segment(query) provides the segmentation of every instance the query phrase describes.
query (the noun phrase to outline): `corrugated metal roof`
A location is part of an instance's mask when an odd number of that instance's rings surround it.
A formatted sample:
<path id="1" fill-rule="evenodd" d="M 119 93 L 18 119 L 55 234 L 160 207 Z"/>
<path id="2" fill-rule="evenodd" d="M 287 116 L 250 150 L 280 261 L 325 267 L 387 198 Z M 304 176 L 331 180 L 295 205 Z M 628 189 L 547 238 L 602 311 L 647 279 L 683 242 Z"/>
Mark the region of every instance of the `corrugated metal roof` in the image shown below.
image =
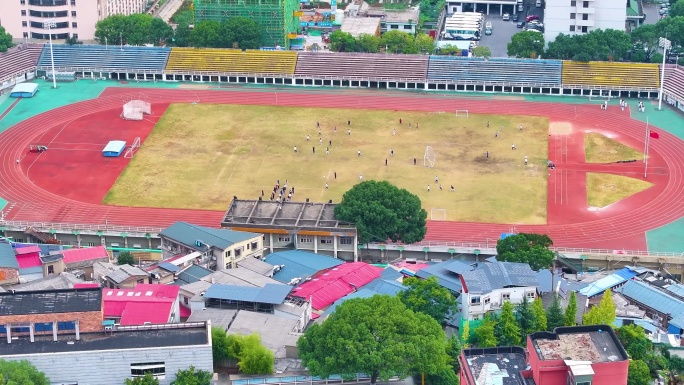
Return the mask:
<path id="1" fill-rule="evenodd" d="M 624 268 L 616 272 L 600 279 L 585 287 L 580 290 L 580 293 L 590 298 L 600 294 L 607 290 L 623 283 L 636 276 L 637 273 L 628 268 Z"/>
<path id="2" fill-rule="evenodd" d="M 236 243 L 242 242 L 260 236 L 259 234 L 222 229 L 218 229 L 194 225 L 184 222 L 177 222 L 164 230 L 159 234 L 183 244 L 193 249 L 197 249 L 196 241 L 200 240 L 203 244 L 218 248 L 223 250 Z"/>
<path id="3" fill-rule="evenodd" d="M 539 281 L 536 272 L 532 270 L 528 264 L 508 262 L 497 262 L 480 263 L 473 270 L 463 272 L 462 276 L 467 288 L 470 293 L 488 293 L 494 290 L 512 286 L 521 287 L 539 287 Z"/>
<path id="4" fill-rule="evenodd" d="M 681 329 L 684 329 L 684 313 L 680 313 L 682 314 L 676 315 L 671 321 L 670 319 L 669 324 L 677 327 Z"/>
<path id="5" fill-rule="evenodd" d="M 168 324 L 173 308 L 173 303 L 163 302 L 141 303 L 143 302 L 132 302 L 126 304 L 120 319 L 119 323 L 124 326 L 139 325 L 143 325 L 147 322 L 154 324 Z"/>
<path id="6" fill-rule="evenodd" d="M 39 253 L 30 253 L 18 255 L 17 254 L 16 259 L 20 269 L 24 269 L 28 268 L 39 267 L 42 269 L 42 262 Z"/>
<path id="7" fill-rule="evenodd" d="M 671 284 L 664 288 L 668 291 L 674 294 L 679 296 L 684 297 L 684 285 L 680 284 Z"/>
<path id="8" fill-rule="evenodd" d="M 238 268 L 245 268 L 262 275 L 271 275 L 274 268 L 272 265 L 265 262 L 257 258 L 252 257 L 248 257 L 238 262 Z"/>
<path id="9" fill-rule="evenodd" d="M 422 269 L 416 272 L 416 276 L 426 279 L 434 276 L 438 281 L 440 285 L 454 292 L 461 292 L 461 282 L 457 272 L 462 272 L 472 270 L 472 266 L 461 261 L 453 259 L 451 260 L 445 261 Z"/>
<path id="10" fill-rule="evenodd" d="M 14 248 L 10 244 L 6 243 L 0 243 L 0 267 L 4 267 L 8 268 L 19 269 L 19 265 L 16 258 Z"/>
<path id="11" fill-rule="evenodd" d="M 108 258 L 109 256 L 105 247 L 103 246 L 95 246 L 97 247 L 83 248 L 67 249 L 60 252 L 64 257 L 63 262 L 66 264 L 78 262 L 95 259 Z"/>
<path id="12" fill-rule="evenodd" d="M 330 269 L 326 271 L 296 288 L 292 291 L 292 295 L 307 300 L 311 299 L 312 307 L 317 310 L 324 308 L 339 299 L 357 290 L 380 276 L 382 269 L 362 262 L 354 262 L 352 263 L 346 263 Z"/>
<path id="13" fill-rule="evenodd" d="M 214 272 L 203 267 L 199 265 L 192 265 L 179 273 L 177 283 L 183 285 L 197 282 Z"/>
<path id="14" fill-rule="evenodd" d="M 205 298 L 241 301 L 272 304 L 281 304 L 290 292 L 292 287 L 288 285 L 276 284 L 266 284 L 263 288 L 255 287 L 215 284 L 208 288 L 204 295 Z"/>
<path id="15" fill-rule="evenodd" d="M 40 247 L 36 246 L 17 246 L 15 249 L 16 254 L 19 255 L 34 253 L 40 253 L 41 251 Z"/>
<path id="16" fill-rule="evenodd" d="M 146 322 L 157 323 L 167 323 L 174 305 L 178 298 L 178 294 L 180 289 L 179 286 L 155 284 L 138 284 L 134 289 L 103 289 L 103 299 L 104 307 L 103 312 L 105 317 L 121 317 L 121 325 L 142 325 Z"/>
<path id="17" fill-rule="evenodd" d="M 344 261 L 327 256 L 299 250 L 278 252 L 267 255 L 264 260 L 267 263 L 274 266 L 284 266 L 274 274 L 273 278 L 281 282 L 288 284 L 295 278 L 305 279 L 314 275 L 320 271 L 341 265 Z"/>
<path id="18" fill-rule="evenodd" d="M 397 281 L 382 279 L 384 278 L 379 278 L 372 281 L 368 284 L 362 287 L 364 289 L 368 289 L 382 295 L 389 295 L 393 296 L 406 289 L 407 288 Z"/>
<path id="19" fill-rule="evenodd" d="M 173 273 L 175 273 L 181 270 L 181 268 L 173 264 L 166 262 L 161 262 L 157 265 L 161 268 L 164 269 Z"/>
<path id="20" fill-rule="evenodd" d="M 629 298 L 655 310 L 661 313 L 675 315 L 684 314 L 684 302 L 665 293 L 649 285 L 639 281 L 629 280 L 624 285 L 617 289 L 618 292 Z"/>

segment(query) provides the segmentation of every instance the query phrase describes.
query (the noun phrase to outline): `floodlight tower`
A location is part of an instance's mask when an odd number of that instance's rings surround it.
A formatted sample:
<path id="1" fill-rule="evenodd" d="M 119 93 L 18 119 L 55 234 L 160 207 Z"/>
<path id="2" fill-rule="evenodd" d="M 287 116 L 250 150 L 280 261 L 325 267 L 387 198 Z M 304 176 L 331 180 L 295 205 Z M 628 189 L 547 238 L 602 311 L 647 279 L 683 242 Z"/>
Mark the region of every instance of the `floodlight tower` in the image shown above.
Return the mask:
<path id="1" fill-rule="evenodd" d="M 43 24 L 44 28 L 48 30 L 50 49 L 51 62 L 53 82 L 53 88 L 57 89 L 56 81 L 56 77 L 54 61 L 53 47 L 52 43 L 51 34 L 52 29 L 56 28 L 56 23 L 55 19 L 47 19 Z"/>
<path id="2" fill-rule="evenodd" d="M 671 48 L 671 41 L 663 37 L 659 37 L 659 45 L 663 50 L 663 63 L 661 69 L 661 80 L 659 96 L 659 101 L 658 110 L 661 110 L 662 106 L 662 102 L 664 86 L 664 76 L 667 53 L 667 50 Z"/>

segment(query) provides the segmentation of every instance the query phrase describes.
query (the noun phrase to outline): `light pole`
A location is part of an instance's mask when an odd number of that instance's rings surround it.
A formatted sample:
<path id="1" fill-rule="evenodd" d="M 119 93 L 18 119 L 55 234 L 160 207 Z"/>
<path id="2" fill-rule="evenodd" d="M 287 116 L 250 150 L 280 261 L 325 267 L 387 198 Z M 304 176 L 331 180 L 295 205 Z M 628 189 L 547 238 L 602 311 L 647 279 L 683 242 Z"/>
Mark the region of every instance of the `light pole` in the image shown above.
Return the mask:
<path id="1" fill-rule="evenodd" d="M 664 83 L 665 61 L 666 63 L 667 50 L 671 48 L 671 41 L 663 37 L 659 37 L 659 45 L 663 50 L 663 61 L 661 69 L 661 80 L 659 96 L 659 102 L 658 109 L 661 111 L 663 94 Z"/>
<path id="2" fill-rule="evenodd" d="M 56 21 L 53 19 L 49 19 L 44 22 L 43 26 L 48 30 L 50 49 L 51 62 L 53 82 L 53 88 L 57 89 L 56 81 L 56 77 L 54 61 L 53 47 L 52 43 L 51 34 L 51 30 L 56 27 Z"/>

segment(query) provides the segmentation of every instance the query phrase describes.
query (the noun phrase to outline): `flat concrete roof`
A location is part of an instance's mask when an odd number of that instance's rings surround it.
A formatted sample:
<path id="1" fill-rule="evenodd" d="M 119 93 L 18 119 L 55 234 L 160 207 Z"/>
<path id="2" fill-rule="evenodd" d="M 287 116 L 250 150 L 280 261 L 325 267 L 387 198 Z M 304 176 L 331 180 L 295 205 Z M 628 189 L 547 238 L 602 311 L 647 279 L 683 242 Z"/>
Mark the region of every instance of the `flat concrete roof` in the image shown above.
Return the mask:
<path id="1" fill-rule="evenodd" d="M 626 355 L 621 347 L 617 345 L 613 332 L 606 330 L 591 330 L 571 332 L 567 332 L 562 329 L 580 329 L 583 327 L 576 327 L 572 328 L 560 328 L 556 329 L 556 333 L 536 333 L 531 336 L 536 352 L 542 360 L 559 360 L 586 361 L 594 363 L 599 362 L 612 362 L 626 360 Z"/>
<path id="2" fill-rule="evenodd" d="M 381 18 L 365 17 L 345 17 L 342 23 L 341 28 L 342 31 L 350 34 L 355 37 L 358 37 L 363 34 L 366 34 L 374 36 L 377 34 L 380 28 Z"/>
<path id="3" fill-rule="evenodd" d="M 238 310 L 210 308 L 204 308 L 204 309 L 192 311 L 191 315 L 187 320 L 187 322 L 202 322 L 211 321 L 212 327 L 216 327 L 227 330 L 238 312 Z"/>
<path id="4" fill-rule="evenodd" d="M 463 354 L 468 365 L 468 369 L 478 385 L 524 385 L 525 381 L 521 373 L 527 366 L 524 350 L 519 347 L 501 347 L 499 348 L 473 349 L 464 349 Z"/>
<path id="5" fill-rule="evenodd" d="M 297 347 L 297 341 L 301 335 L 301 333 L 294 332 L 298 322 L 298 320 L 278 316 L 266 313 L 260 313 L 241 310 L 238 313 L 227 332 L 230 334 L 249 335 L 257 332 L 261 337 L 262 344 L 274 352 L 276 358 L 286 358 L 285 346 Z"/>

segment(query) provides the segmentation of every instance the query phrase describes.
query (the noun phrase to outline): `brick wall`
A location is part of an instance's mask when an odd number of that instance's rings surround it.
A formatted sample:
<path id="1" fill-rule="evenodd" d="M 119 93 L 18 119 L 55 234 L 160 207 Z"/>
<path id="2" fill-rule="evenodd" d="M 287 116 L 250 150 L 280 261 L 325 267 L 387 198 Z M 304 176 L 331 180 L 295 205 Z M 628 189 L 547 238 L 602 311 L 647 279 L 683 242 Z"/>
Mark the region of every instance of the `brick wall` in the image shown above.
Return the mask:
<path id="1" fill-rule="evenodd" d="M 0 267 L 0 284 L 14 284 L 18 283 L 19 274 L 17 269 L 10 268 L 6 267 Z"/>
<path id="2" fill-rule="evenodd" d="M 102 322 L 103 320 L 103 315 L 101 311 L 95 312 L 84 312 L 62 313 L 42 314 L 12 315 L 0 316 L 0 325 L 15 324 L 41 323 L 62 322 L 68 322 L 79 321 L 79 329 L 81 333 L 90 332 L 94 332 L 103 330 Z M 74 330 L 65 330 L 64 333 L 74 333 Z M 41 332 L 35 334 L 50 334 L 53 332 Z"/>

